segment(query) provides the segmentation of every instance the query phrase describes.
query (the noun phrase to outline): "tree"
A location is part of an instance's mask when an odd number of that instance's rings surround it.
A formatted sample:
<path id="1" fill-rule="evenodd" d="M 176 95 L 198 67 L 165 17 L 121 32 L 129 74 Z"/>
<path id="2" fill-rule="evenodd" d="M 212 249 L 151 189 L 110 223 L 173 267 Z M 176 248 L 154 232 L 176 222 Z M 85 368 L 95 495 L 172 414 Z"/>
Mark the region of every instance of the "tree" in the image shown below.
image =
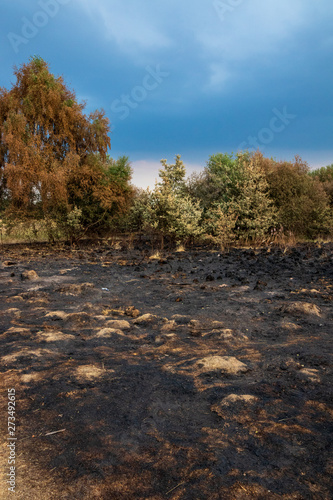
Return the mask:
<path id="1" fill-rule="evenodd" d="M 235 155 L 226 153 L 217 153 L 209 157 L 203 172 L 192 174 L 187 181 L 185 187 L 185 191 L 190 195 L 193 200 L 199 201 L 202 208 L 204 218 L 210 219 L 211 214 L 211 210 L 215 210 L 217 206 L 224 205 L 225 209 L 230 201 L 239 196 L 243 185 L 245 181 L 244 160 L 249 158 L 249 153 L 239 153 Z"/>
<path id="2" fill-rule="evenodd" d="M 110 146 L 109 129 L 109 122 L 103 110 L 91 113 L 87 116 L 83 112 L 85 104 L 78 103 L 75 93 L 67 88 L 62 77 L 56 77 L 51 74 L 47 63 L 42 58 L 34 56 L 28 63 L 15 70 L 16 82 L 10 90 L 0 88 L 0 195 L 9 212 L 22 215 L 65 217 L 76 206 L 85 210 L 89 199 L 103 210 L 113 210 L 115 203 L 121 206 L 124 186 L 119 175 L 115 183 L 115 167 L 120 167 L 121 162 L 115 165 L 106 155 Z M 118 173 L 122 170 L 128 181 L 128 170 L 120 169 Z"/>
<path id="3" fill-rule="evenodd" d="M 168 164 L 166 159 L 162 159 L 160 162 L 163 168 L 159 170 L 159 177 L 161 178 L 161 182 L 159 184 L 162 190 L 169 190 L 176 194 L 181 194 L 184 189 L 185 182 L 186 170 L 185 166 L 181 159 L 181 155 L 175 155 L 175 164 Z"/>
<path id="4" fill-rule="evenodd" d="M 165 236 L 169 236 L 172 240 L 187 241 L 200 236 L 202 232 L 199 224 L 201 219 L 202 211 L 198 203 L 192 201 L 189 196 L 180 196 L 171 191 L 171 189 L 166 190 L 157 185 L 151 195 L 149 201 L 147 216 L 146 220 L 149 227 L 163 238 Z"/>
<path id="5" fill-rule="evenodd" d="M 175 164 L 169 165 L 166 160 L 160 160 L 163 167 L 159 172 L 160 182 L 156 183 L 155 188 L 152 192 L 148 190 L 140 192 L 136 198 L 130 213 L 130 218 L 133 226 L 139 227 L 160 236 L 163 245 L 164 236 L 169 236 L 172 240 L 185 241 L 198 237 L 202 233 L 202 229 L 199 223 L 201 219 L 202 211 L 198 202 L 194 202 L 189 195 L 184 193 L 186 169 L 178 154 L 175 158 Z"/>
<path id="6" fill-rule="evenodd" d="M 331 217 L 329 209 L 329 198 L 319 180 L 315 177 L 309 176 L 309 167 L 300 157 L 296 157 L 294 162 L 276 162 L 272 161 L 266 167 L 266 176 L 269 186 L 270 196 L 274 202 L 278 210 L 278 220 L 285 230 L 294 232 L 296 235 L 309 237 L 312 238 L 322 232 L 327 232 L 331 231 Z"/>
<path id="7" fill-rule="evenodd" d="M 235 239 L 251 238 L 252 239 L 261 238 L 268 233 L 270 228 L 276 223 L 275 211 L 272 200 L 269 199 L 268 184 L 261 163 L 263 156 L 257 153 L 241 152 L 236 154 L 238 155 L 218 153 L 209 157 L 203 174 L 192 176 L 186 184 L 187 191 L 195 201 L 199 201 L 203 211 L 202 225 L 206 228 L 207 236 L 222 247 Z"/>
<path id="8" fill-rule="evenodd" d="M 277 221 L 277 212 L 273 202 L 269 196 L 269 186 L 264 171 L 261 166 L 262 154 L 257 152 L 249 156 L 247 154 L 239 156 L 239 161 L 242 165 L 243 179 L 242 184 L 238 187 L 239 191 L 237 195 L 233 197 L 227 205 L 229 209 L 237 218 L 237 235 L 242 238 L 249 238 L 251 239 L 262 238 L 269 233 L 269 230 L 275 226 Z"/>
<path id="9" fill-rule="evenodd" d="M 149 208 L 151 200 L 151 191 L 148 189 L 134 188 L 132 201 L 131 206 L 126 216 L 121 219 L 122 228 L 126 230 L 130 230 L 132 232 L 139 232 L 140 234 L 149 227 L 148 221 L 150 220 L 149 213 Z"/>
<path id="10" fill-rule="evenodd" d="M 205 224 L 206 230 L 207 232 L 206 237 L 214 243 L 219 245 L 221 250 L 223 250 L 235 240 L 236 236 L 235 232 L 235 228 L 237 223 L 238 215 L 230 209 L 222 209 L 221 205 L 218 205 L 217 208 L 211 210 L 208 217 L 206 217 Z"/>
<path id="11" fill-rule="evenodd" d="M 325 167 L 322 167 L 311 172 L 310 171 L 310 175 L 315 179 L 318 179 L 321 183 L 327 195 L 329 196 L 331 209 L 332 207 L 333 209 L 333 164 L 332 164 Z"/>
<path id="12" fill-rule="evenodd" d="M 329 181 L 333 181 L 333 164 L 332 164 L 325 167 L 322 167 L 311 172 L 310 173 L 311 176 L 316 177 L 322 182 Z"/>
<path id="13" fill-rule="evenodd" d="M 119 218 L 123 216 L 129 208 L 133 197 L 133 193 L 134 189 L 130 183 L 132 172 L 128 157 L 123 156 L 115 160 L 108 155 L 103 159 L 99 153 L 88 155 L 86 164 L 77 173 L 77 175 L 72 177 L 68 184 L 68 192 L 71 205 L 77 206 L 82 212 L 81 220 L 83 225 L 87 227 L 97 227 L 101 229 L 112 225 L 115 226 L 119 225 Z"/>
<path id="14" fill-rule="evenodd" d="M 244 161 L 249 158 L 249 153 L 239 153 L 235 155 L 224 153 L 217 153 L 217 154 L 210 156 L 207 162 L 205 170 L 208 177 L 208 183 L 211 189 L 211 193 L 209 197 L 213 203 L 215 202 L 228 204 L 230 200 L 239 196 L 241 187 L 245 180 Z"/>

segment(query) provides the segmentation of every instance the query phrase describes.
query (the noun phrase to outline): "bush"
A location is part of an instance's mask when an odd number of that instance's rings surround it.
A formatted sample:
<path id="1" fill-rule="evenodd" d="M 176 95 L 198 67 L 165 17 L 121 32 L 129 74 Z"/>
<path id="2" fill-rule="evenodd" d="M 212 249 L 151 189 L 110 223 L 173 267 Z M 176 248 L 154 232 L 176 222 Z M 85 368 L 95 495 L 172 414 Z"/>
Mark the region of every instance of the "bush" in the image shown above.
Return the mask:
<path id="1" fill-rule="evenodd" d="M 205 227 L 207 235 L 222 246 L 229 243 L 235 239 L 262 239 L 270 233 L 270 229 L 276 224 L 276 210 L 268 192 L 269 188 L 266 178 L 265 171 L 261 163 L 261 156 L 257 154 L 251 154 L 244 152 L 236 155 L 218 154 L 211 156 L 207 164 L 204 176 L 192 176 L 187 185 L 188 192 L 192 194 L 194 200 L 199 202 L 203 210 L 203 219 L 202 223 Z"/>
<path id="2" fill-rule="evenodd" d="M 238 217 L 231 209 L 223 210 L 219 205 L 217 208 L 210 211 L 205 224 L 206 232 L 206 238 L 214 243 L 219 245 L 220 249 L 223 250 L 233 242 L 236 238 L 235 229 Z"/>
<path id="3" fill-rule="evenodd" d="M 331 229 L 329 202 L 328 196 L 319 180 L 309 175 L 309 166 L 298 157 L 296 157 L 294 162 L 277 162 L 271 161 L 268 167 L 266 167 L 266 173 L 270 195 L 278 210 L 278 221 L 283 227 L 285 231 L 291 231 L 297 235 L 312 238 L 321 233 L 328 233 Z"/>
<path id="4" fill-rule="evenodd" d="M 244 176 L 243 159 L 249 156 L 247 153 L 234 155 L 218 153 L 209 157 L 203 172 L 192 174 L 185 184 L 185 191 L 194 200 L 199 201 L 204 213 L 204 215 L 219 204 L 227 205 L 232 199 L 240 195 L 240 187 L 244 182 Z"/>
<path id="5" fill-rule="evenodd" d="M 240 155 L 239 161 L 242 165 L 243 178 L 241 183 L 238 184 L 238 193 L 228 202 L 228 207 L 237 217 L 236 235 L 241 239 L 249 239 L 253 240 L 260 239 L 264 239 L 270 234 L 270 230 L 277 225 L 277 212 L 273 202 L 269 196 L 269 186 L 263 169 L 261 163 L 261 155 L 257 153 L 250 155 Z"/>
<path id="6" fill-rule="evenodd" d="M 309 173 L 313 178 L 319 180 L 321 184 L 329 198 L 331 208 L 333 208 L 333 164 L 326 167 L 323 167 L 319 169 L 313 171 Z"/>
<path id="7" fill-rule="evenodd" d="M 138 190 L 134 198 L 133 204 L 126 219 L 127 223 L 127 227 L 133 230 L 145 231 L 155 236 L 159 236 L 163 242 L 164 237 L 168 237 L 173 241 L 185 242 L 198 237 L 203 233 L 200 223 L 202 212 L 199 202 L 193 201 L 189 195 L 185 193 L 185 181 L 186 169 L 178 154 L 175 158 L 175 164 L 168 164 L 166 160 L 161 160 L 162 168 L 159 172 L 161 181 L 157 183 L 153 191 L 145 190 Z"/>
<path id="8" fill-rule="evenodd" d="M 69 197 L 71 207 L 78 207 L 81 211 L 81 223 L 87 231 L 94 230 L 104 231 L 105 229 L 119 225 L 119 219 L 124 216 L 129 209 L 132 201 L 134 190 L 130 183 L 132 172 L 128 157 L 124 156 L 115 160 L 107 155 L 104 160 L 98 153 L 87 157 L 88 167 L 81 170 L 74 178 L 74 175 L 68 185 Z M 66 224 L 67 215 L 64 220 Z"/>

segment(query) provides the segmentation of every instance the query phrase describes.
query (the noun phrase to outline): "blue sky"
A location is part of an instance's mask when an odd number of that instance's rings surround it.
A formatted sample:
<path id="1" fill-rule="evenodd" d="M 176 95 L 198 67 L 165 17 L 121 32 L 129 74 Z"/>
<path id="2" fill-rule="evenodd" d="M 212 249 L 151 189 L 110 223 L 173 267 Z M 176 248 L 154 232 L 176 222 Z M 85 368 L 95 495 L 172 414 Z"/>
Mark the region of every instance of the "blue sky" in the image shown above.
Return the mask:
<path id="1" fill-rule="evenodd" d="M 150 0 L 22 0 L 2 0 L 0 7 L 1 42 L 0 47 L 1 67 L 0 86 L 9 88 L 14 81 L 13 66 L 27 62 L 31 55 L 40 55 L 48 62 L 52 73 L 64 76 L 66 84 L 76 92 L 78 99 L 87 101 L 86 113 L 103 107 L 112 124 L 111 155 L 116 158 L 124 154 L 130 157 L 134 172 L 133 181 L 136 186 L 153 186 L 162 157 L 172 162 L 176 153 L 181 155 L 189 173 L 203 168 L 209 156 L 217 152 L 234 152 L 240 149 L 261 149 L 265 155 L 280 160 L 291 160 L 298 154 L 313 168 L 333 163 L 333 6 L 331 0 L 171 0 L 161 2 Z"/>

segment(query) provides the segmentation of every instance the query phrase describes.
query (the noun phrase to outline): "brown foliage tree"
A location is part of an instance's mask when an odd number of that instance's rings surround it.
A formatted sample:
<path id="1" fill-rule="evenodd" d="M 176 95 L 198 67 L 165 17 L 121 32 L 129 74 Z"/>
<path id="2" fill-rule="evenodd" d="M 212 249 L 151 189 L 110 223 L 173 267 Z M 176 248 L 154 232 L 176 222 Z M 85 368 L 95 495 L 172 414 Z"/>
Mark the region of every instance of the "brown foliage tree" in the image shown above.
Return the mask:
<path id="1" fill-rule="evenodd" d="M 10 90 L 0 88 L 0 195 L 6 203 L 8 211 L 15 214 L 26 215 L 39 213 L 40 215 L 65 214 L 79 201 L 84 202 L 87 193 L 107 211 L 117 200 L 121 202 L 123 192 L 120 186 L 108 181 L 107 168 L 103 168 L 103 162 L 107 162 L 107 151 L 110 146 L 109 129 L 109 122 L 103 111 L 96 111 L 88 116 L 83 113 L 85 105 L 77 102 L 75 93 L 66 87 L 62 77 L 55 77 L 51 74 L 47 63 L 39 57 L 32 57 L 30 61 L 14 71 L 17 80 Z"/>

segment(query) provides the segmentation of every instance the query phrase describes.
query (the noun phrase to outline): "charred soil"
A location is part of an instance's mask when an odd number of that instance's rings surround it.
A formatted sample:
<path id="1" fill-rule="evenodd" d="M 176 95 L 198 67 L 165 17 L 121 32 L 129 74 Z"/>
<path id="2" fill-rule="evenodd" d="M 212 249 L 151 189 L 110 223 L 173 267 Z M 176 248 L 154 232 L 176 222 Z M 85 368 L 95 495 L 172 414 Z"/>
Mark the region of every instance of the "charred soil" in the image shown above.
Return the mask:
<path id="1" fill-rule="evenodd" d="M 8 467 L 7 389 L 16 388 L 16 499 L 91 499 L 152 500 L 331 499 L 333 488 L 332 334 L 333 330 L 333 244 L 301 245 L 291 248 L 233 249 L 225 253 L 203 250 L 167 253 L 152 259 L 143 248 L 114 250 L 105 244 L 83 245 L 74 249 L 48 246 L 4 246 L 0 249 L 1 441 L 2 499 L 12 498 L 6 486 Z"/>

